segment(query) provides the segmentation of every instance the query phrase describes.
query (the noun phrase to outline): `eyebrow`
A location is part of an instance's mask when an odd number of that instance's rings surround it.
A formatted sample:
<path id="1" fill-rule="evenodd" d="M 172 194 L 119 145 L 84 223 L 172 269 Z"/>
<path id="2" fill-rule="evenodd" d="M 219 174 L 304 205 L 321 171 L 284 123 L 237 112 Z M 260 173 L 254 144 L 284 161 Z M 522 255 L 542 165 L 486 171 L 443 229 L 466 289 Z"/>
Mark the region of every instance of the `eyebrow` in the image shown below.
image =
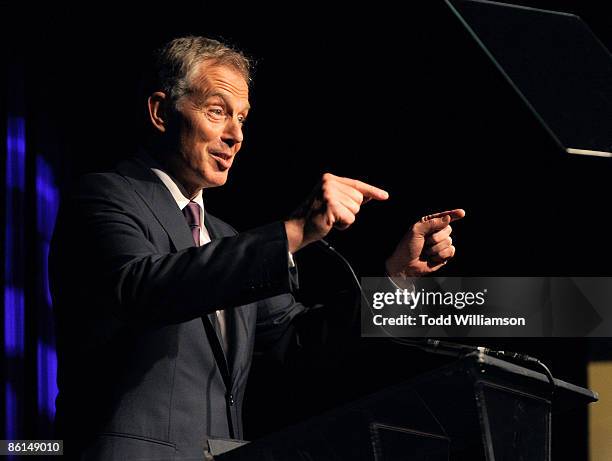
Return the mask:
<path id="1" fill-rule="evenodd" d="M 225 104 L 229 106 L 230 105 L 227 100 L 224 94 L 219 92 L 215 92 L 206 96 L 206 100 L 213 97 L 219 97 L 223 100 Z M 250 104 L 247 103 L 247 105 L 243 111 L 249 111 L 251 108 Z"/>

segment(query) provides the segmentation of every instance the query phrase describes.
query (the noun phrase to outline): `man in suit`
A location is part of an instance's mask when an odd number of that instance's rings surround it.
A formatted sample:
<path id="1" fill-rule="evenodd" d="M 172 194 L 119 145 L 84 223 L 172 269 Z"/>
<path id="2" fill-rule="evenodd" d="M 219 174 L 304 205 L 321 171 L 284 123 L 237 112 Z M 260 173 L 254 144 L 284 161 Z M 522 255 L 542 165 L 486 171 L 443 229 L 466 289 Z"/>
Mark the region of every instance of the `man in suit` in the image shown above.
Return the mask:
<path id="1" fill-rule="evenodd" d="M 260 345 L 272 344 L 287 332 L 293 321 L 308 310 L 290 295 L 296 281 L 292 255 L 303 247 L 324 237 L 332 228 L 345 229 L 353 223 L 361 205 L 369 200 L 387 200 L 387 192 L 356 180 L 325 174 L 308 199 L 290 218 L 242 233 L 204 211 L 202 190 L 223 185 L 243 140 L 242 126 L 249 113 L 249 62 L 242 54 L 218 42 L 201 37 L 183 37 L 170 42 L 158 53 L 154 84 L 147 100 L 149 136 L 145 149 L 110 172 L 85 176 L 60 212 L 51 251 L 51 286 L 57 323 L 59 395 L 57 401 L 57 435 L 65 440 L 66 453 L 78 459 L 203 459 L 209 438 L 242 438 L 241 407 L 256 336 Z M 387 272 L 398 283 L 436 270 L 454 256 L 449 221 L 463 217 L 463 210 L 452 210 L 414 224 L 386 263 Z"/>

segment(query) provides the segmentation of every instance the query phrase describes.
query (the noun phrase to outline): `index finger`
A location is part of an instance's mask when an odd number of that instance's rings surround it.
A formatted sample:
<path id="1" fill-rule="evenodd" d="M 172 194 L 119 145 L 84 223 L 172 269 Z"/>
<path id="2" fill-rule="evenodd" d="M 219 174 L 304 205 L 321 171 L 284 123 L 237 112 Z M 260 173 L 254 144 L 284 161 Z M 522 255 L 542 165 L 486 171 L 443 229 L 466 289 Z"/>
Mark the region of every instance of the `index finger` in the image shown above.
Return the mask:
<path id="1" fill-rule="evenodd" d="M 455 209 L 441 212 L 428 215 L 421 218 L 421 222 L 425 222 L 435 218 L 441 218 L 446 216 L 450 216 L 450 222 L 458 220 L 463 218 L 466 214 L 465 210 L 461 209 Z"/>
<path id="2" fill-rule="evenodd" d="M 384 190 L 371 185 L 361 181 L 349 178 L 338 177 L 338 180 L 342 183 L 350 186 L 356 189 L 363 194 L 364 198 L 364 203 L 371 199 L 378 200 L 386 200 L 389 198 L 389 194 Z"/>

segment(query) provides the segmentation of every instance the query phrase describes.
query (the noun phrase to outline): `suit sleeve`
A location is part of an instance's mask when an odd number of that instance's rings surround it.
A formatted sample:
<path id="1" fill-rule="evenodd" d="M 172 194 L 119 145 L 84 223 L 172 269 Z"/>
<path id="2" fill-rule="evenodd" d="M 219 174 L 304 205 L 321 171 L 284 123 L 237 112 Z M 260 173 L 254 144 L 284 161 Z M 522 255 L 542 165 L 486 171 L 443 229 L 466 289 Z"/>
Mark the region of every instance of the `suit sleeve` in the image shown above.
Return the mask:
<path id="1" fill-rule="evenodd" d="M 59 223 L 55 245 L 55 273 L 65 282 L 59 286 L 60 294 L 72 290 L 102 298 L 113 306 L 119 316 L 126 320 L 146 320 L 158 323 L 176 323 L 196 318 L 220 308 L 229 308 L 288 292 L 292 289 L 292 278 L 288 268 L 288 253 L 286 236 L 283 223 L 275 223 L 233 236 L 214 240 L 205 246 L 188 248 L 174 253 L 160 253 L 148 238 L 149 230 L 136 196 L 127 185 L 121 184 L 122 178 L 105 175 L 90 175 L 81 184 L 68 213 L 72 224 Z"/>
<path id="2" fill-rule="evenodd" d="M 291 294 L 283 294 L 265 299 L 258 303 L 257 316 L 256 341 L 255 347 L 257 352 L 264 352 L 274 349 L 285 351 L 287 345 L 295 331 L 295 319 L 307 312 L 309 309 L 301 303 L 297 302 Z"/>

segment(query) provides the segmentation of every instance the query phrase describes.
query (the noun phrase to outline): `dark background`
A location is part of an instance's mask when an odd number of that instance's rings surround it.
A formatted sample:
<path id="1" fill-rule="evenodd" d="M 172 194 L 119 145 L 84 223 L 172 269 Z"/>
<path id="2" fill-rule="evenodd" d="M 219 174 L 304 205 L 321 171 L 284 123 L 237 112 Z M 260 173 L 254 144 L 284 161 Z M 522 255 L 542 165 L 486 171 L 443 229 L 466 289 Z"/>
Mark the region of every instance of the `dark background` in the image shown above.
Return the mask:
<path id="1" fill-rule="evenodd" d="M 3 41 L 6 46 L 3 101 L 7 116 L 19 114 L 26 120 L 27 152 L 43 156 L 54 172 L 55 183 L 62 192 L 79 173 L 107 168 L 136 150 L 144 106 L 138 91 L 140 76 L 152 49 L 183 33 L 206 35 L 234 43 L 257 61 L 246 139 L 225 187 L 204 192 L 207 210 L 242 230 L 286 217 L 303 199 L 324 172 L 361 179 L 390 191 L 388 202 L 367 204 L 350 230 L 331 234 L 328 239 L 351 260 L 360 275 L 380 275 L 382 262 L 408 227 L 424 214 L 459 207 L 466 209 L 467 217 L 453 227 L 458 256 L 444 269 L 446 275 L 550 276 L 555 275 L 608 275 L 612 251 L 608 235 L 611 209 L 607 192 L 610 159 L 571 157 L 562 152 L 440 0 L 399 5 L 377 2 L 331 8 L 330 3 L 302 3 L 291 7 L 180 2 L 131 10 L 126 3 L 99 3 L 75 5 L 3 5 Z M 342 370 L 326 370 L 322 380 L 331 385 L 328 398 L 322 385 L 305 394 L 282 396 L 314 411 L 438 365 L 444 361 L 373 340 L 363 341 Z M 586 386 L 586 365 L 595 349 L 601 358 L 610 352 L 606 342 L 580 339 L 487 340 L 488 345 L 530 353 L 544 359 L 557 377 Z M 26 295 L 25 360 L 17 366 L 6 356 L 5 365 L 22 370 L 16 380 L 23 406 L 20 421 L 24 437 L 44 433 L 49 425 L 39 420 L 32 397 L 36 392 L 36 356 L 30 343 L 37 334 L 52 344 L 51 331 L 42 327 L 36 297 Z M 612 20 L 599 1 L 517 1 L 516 3 L 579 13 L 608 47 L 612 46 Z M 586 411 L 566 415 L 555 422 L 555 449 L 573 459 L 585 459 L 587 436 Z M 26 243 L 36 236 L 31 228 L 35 200 L 28 192 L 36 181 L 33 161 L 27 159 L 22 264 L 26 275 L 38 270 L 37 252 Z M 253 436 L 279 424 L 272 410 L 264 424 L 252 428 Z M 22 282 L 26 292 L 37 284 L 24 274 Z M 303 415 L 297 412 L 283 415 L 288 421 Z M 309 266 L 301 264 L 306 280 L 310 279 Z M 341 391 L 350 379 L 352 392 Z M 329 263 L 321 259 L 314 273 Z M 275 399 L 286 409 L 287 400 Z"/>

